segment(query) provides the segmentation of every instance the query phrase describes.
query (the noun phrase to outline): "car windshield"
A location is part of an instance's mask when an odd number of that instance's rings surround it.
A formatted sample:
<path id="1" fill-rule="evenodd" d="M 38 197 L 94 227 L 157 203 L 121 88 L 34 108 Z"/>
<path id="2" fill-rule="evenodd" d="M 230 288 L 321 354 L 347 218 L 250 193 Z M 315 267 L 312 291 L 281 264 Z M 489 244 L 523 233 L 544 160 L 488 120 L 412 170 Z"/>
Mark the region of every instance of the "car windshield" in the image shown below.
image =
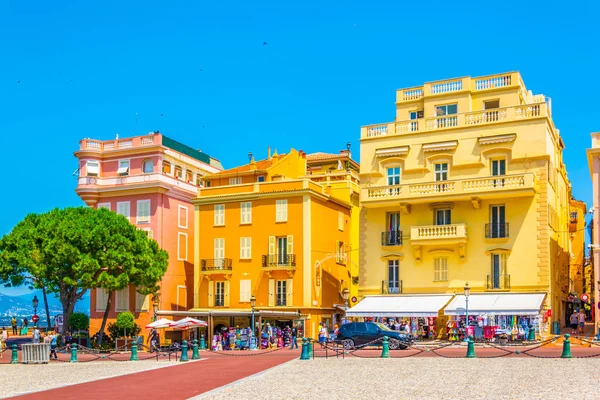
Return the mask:
<path id="1" fill-rule="evenodd" d="M 380 330 L 388 331 L 392 331 L 391 329 L 383 324 L 379 323 L 375 323 Z"/>

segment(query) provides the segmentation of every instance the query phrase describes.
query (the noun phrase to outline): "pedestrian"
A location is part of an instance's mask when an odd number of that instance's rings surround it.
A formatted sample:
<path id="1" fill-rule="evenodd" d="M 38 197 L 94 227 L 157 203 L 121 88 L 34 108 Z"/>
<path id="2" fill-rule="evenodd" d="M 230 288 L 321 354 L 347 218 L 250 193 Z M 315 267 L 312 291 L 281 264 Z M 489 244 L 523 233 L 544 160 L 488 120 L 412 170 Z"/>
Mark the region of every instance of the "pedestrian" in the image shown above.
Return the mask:
<path id="1" fill-rule="evenodd" d="M 12 334 L 16 336 L 17 334 L 17 321 L 15 317 L 13 316 L 11 320 L 12 330 Z"/>
<path id="2" fill-rule="evenodd" d="M 0 336 L 0 358 L 3 358 L 3 351 L 6 347 L 7 345 L 8 333 L 4 327 L 2 328 L 2 332 Z"/>
<path id="3" fill-rule="evenodd" d="M 296 350 L 297 348 L 298 350 L 297 337 L 297 331 L 298 333 L 297 325 L 295 324 L 293 324 L 293 326 L 291 330 L 291 343 L 290 350 L 293 350 L 295 345 Z"/>
<path id="4" fill-rule="evenodd" d="M 578 326 L 578 315 L 576 311 L 573 311 L 573 312 L 570 317 L 570 325 L 572 332 L 570 333 L 575 334 Z"/>
<path id="5" fill-rule="evenodd" d="M 36 327 L 35 326 L 33 333 L 33 343 L 35 344 L 39 344 L 40 342 L 40 332 L 38 328 Z"/>
<path id="6" fill-rule="evenodd" d="M 323 322 L 321 322 L 321 326 L 319 332 L 319 343 L 320 343 L 322 348 L 324 347 L 327 340 L 327 328 L 325 323 Z"/>
<path id="7" fill-rule="evenodd" d="M 50 357 L 51 359 L 53 355 L 54 357 L 54 359 L 57 360 L 57 354 L 56 350 L 57 346 L 57 335 L 55 332 L 51 332 L 50 341 Z"/>
<path id="8" fill-rule="evenodd" d="M 584 335 L 585 321 L 586 317 L 585 313 L 583 309 L 581 309 L 579 314 L 578 317 L 579 326 L 580 334 Z"/>

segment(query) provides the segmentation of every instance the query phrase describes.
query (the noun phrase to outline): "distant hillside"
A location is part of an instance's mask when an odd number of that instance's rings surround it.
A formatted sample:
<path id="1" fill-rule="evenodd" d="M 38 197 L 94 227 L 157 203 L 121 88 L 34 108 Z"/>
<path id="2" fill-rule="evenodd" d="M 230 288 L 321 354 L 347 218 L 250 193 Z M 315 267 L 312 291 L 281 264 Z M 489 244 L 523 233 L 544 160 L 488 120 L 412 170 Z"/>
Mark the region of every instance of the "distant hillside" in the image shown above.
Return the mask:
<path id="1" fill-rule="evenodd" d="M 2 288 L 0 288 L 0 326 L 6 326 L 10 324 L 10 320 L 14 315 L 18 319 L 26 318 L 31 319 L 33 312 L 32 300 L 35 294 L 39 301 L 37 313 L 40 318 L 40 324 L 45 323 L 46 317 L 45 308 L 43 298 L 43 294 L 41 290 L 35 290 L 30 293 L 17 296 L 11 296 L 1 293 Z M 62 313 L 62 306 L 58 298 L 49 294 L 47 299 L 51 318 Z M 89 298 L 89 291 L 76 305 L 75 310 L 89 314 L 90 303 Z"/>

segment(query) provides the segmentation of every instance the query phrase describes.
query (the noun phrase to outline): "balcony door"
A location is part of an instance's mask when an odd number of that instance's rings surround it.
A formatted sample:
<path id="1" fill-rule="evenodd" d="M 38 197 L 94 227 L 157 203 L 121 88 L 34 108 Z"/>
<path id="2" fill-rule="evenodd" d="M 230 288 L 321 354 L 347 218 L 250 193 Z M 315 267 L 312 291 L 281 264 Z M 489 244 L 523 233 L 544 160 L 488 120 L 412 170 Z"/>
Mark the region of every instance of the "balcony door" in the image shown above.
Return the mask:
<path id="1" fill-rule="evenodd" d="M 224 306 L 225 288 L 225 282 L 223 281 L 218 281 L 216 282 L 215 283 L 215 306 Z"/>
<path id="2" fill-rule="evenodd" d="M 506 285 L 502 283 L 506 280 L 506 254 L 492 254 L 491 258 L 492 288 L 495 289 L 504 289 Z"/>
<path id="3" fill-rule="evenodd" d="M 287 263 L 287 258 L 288 252 L 287 254 L 288 242 L 287 237 L 283 236 L 285 237 L 277 237 L 277 265 L 286 265 Z"/>
<path id="4" fill-rule="evenodd" d="M 490 207 L 490 238 L 503 238 L 507 237 L 506 234 L 505 205 L 495 205 Z"/>
<path id="5" fill-rule="evenodd" d="M 491 167 L 491 175 L 494 176 L 502 176 L 506 174 L 506 160 L 502 159 L 497 159 L 499 160 L 492 160 Z M 504 178 L 497 178 L 499 179 L 494 179 L 492 183 L 494 187 L 500 186 L 504 186 Z"/>
<path id="6" fill-rule="evenodd" d="M 387 220 L 387 243 L 391 245 L 398 244 L 399 240 L 400 230 L 400 213 L 388 213 Z"/>
<path id="7" fill-rule="evenodd" d="M 436 209 L 435 212 L 435 225 L 450 225 L 451 223 L 451 210 L 449 209 Z"/>
<path id="8" fill-rule="evenodd" d="M 400 292 L 399 267 L 399 260 L 388 260 L 388 282 L 387 286 L 389 294 L 396 294 Z"/>
<path id="9" fill-rule="evenodd" d="M 214 241 L 214 268 L 217 269 L 223 269 L 225 260 L 224 261 L 225 256 L 224 247 L 224 238 L 215 238 Z"/>

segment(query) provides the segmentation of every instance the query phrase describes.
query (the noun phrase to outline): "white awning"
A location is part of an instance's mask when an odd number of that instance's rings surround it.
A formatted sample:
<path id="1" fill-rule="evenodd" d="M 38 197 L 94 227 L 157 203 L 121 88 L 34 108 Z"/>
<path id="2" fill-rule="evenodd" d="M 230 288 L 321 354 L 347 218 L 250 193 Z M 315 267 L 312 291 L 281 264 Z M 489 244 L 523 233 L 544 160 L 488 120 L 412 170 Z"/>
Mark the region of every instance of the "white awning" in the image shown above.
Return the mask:
<path id="1" fill-rule="evenodd" d="M 123 166 L 118 168 L 117 174 L 127 174 L 129 170 L 129 167 L 127 166 Z"/>
<path id="2" fill-rule="evenodd" d="M 441 142 L 435 143 L 423 144 L 421 149 L 425 152 L 433 152 L 438 151 L 453 150 L 457 147 L 458 143 L 458 141 L 453 141 Z"/>
<path id="3" fill-rule="evenodd" d="M 484 145 L 502 143 L 506 143 L 514 141 L 516 139 L 516 135 L 517 134 L 513 133 L 511 134 L 499 135 L 484 137 L 479 137 L 478 141 L 480 145 Z"/>
<path id="4" fill-rule="evenodd" d="M 93 174 L 98 175 L 99 173 L 99 166 L 98 162 L 88 162 L 87 165 L 87 174 L 89 175 Z"/>
<path id="5" fill-rule="evenodd" d="M 439 312 L 450 300 L 453 296 L 449 295 L 381 295 L 379 296 L 367 296 L 359 303 L 346 312 L 346 316 L 355 317 L 437 317 Z"/>
<path id="6" fill-rule="evenodd" d="M 403 146 L 399 147 L 389 148 L 380 149 L 376 149 L 375 156 L 378 157 L 388 157 L 400 155 L 404 155 L 408 154 L 409 150 L 409 146 Z"/>
<path id="7" fill-rule="evenodd" d="M 546 293 L 478 293 L 476 294 L 471 294 L 468 299 L 468 310 L 470 315 L 476 315 L 484 313 L 500 315 L 539 315 Z M 466 304 L 464 295 L 456 295 L 452 301 L 444 310 L 444 314 L 452 316 L 461 315 L 465 315 L 465 308 Z"/>

